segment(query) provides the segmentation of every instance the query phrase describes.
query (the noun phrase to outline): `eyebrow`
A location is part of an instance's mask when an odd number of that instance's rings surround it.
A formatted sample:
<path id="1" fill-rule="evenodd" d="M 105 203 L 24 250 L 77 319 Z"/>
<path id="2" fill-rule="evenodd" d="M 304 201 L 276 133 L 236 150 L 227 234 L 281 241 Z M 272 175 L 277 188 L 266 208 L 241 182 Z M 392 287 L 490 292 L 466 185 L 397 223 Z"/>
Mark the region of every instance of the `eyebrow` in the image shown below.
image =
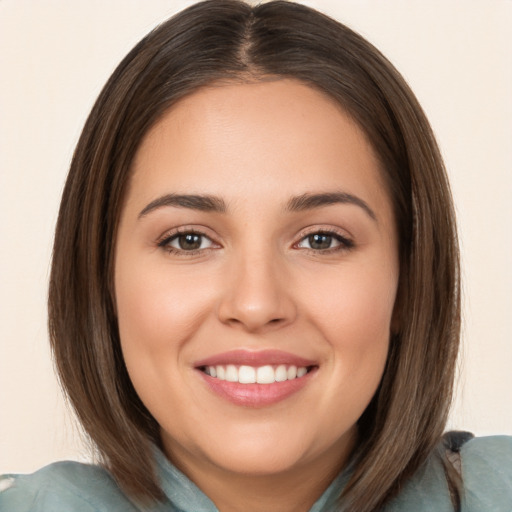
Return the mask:
<path id="1" fill-rule="evenodd" d="M 181 208 L 185 208 L 209 212 L 225 213 L 227 209 L 224 200 L 215 196 L 205 195 L 190 195 L 168 194 L 151 201 L 139 214 L 138 217 L 139 219 L 159 208 L 168 206 Z"/>
<path id="2" fill-rule="evenodd" d="M 324 193 L 312 194 L 308 193 L 292 198 L 288 203 L 286 209 L 294 212 L 308 210 L 334 204 L 350 204 L 358 206 L 364 210 L 372 220 L 377 221 L 377 217 L 375 213 L 364 200 L 354 195 L 343 192 L 336 192 L 332 193 Z"/>
<path id="3" fill-rule="evenodd" d="M 138 215 L 139 219 L 145 216 L 151 212 L 162 207 L 174 207 L 191 209 L 208 212 L 226 213 L 227 209 L 225 201 L 220 197 L 208 195 L 172 194 L 167 194 L 150 202 Z M 377 220 L 377 216 L 365 201 L 358 197 L 344 192 L 331 192 L 329 193 L 308 193 L 293 197 L 288 201 L 285 210 L 292 212 L 296 212 L 314 209 L 334 204 L 350 204 L 355 205 L 363 209 L 369 217 L 375 221 Z"/>

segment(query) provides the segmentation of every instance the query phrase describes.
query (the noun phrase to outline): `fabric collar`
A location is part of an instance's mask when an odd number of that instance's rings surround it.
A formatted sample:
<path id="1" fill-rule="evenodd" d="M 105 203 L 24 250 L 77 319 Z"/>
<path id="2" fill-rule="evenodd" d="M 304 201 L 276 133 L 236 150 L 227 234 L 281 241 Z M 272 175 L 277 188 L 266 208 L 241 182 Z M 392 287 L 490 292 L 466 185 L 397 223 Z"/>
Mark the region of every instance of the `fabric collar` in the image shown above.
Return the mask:
<path id="1" fill-rule="evenodd" d="M 177 512 L 218 512 L 218 510 L 213 502 L 186 476 L 171 463 L 159 449 L 155 448 L 155 457 L 162 488 L 170 503 Z M 333 510 L 337 499 L 350 478 L 353 464 L 351 463 L 338 475 L 311 508 L 309 512 L 328 512 Z M 155 512 L 162 510 L 161 508 L 156 508 Z M 165 510 L 168 510 L 168 504 Z"/>

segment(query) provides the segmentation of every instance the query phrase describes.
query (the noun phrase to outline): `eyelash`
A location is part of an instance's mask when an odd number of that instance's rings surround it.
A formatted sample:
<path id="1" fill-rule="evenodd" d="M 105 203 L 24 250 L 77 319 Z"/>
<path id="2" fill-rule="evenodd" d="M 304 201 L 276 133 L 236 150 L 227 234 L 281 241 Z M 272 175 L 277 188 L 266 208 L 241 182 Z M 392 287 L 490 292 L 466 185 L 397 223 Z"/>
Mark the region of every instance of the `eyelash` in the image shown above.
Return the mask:
<path id="1" fill-rule="evenodd" d="M 209 239 L 213 246 L 215 243 L 209 236 L 199 230 L 188 228 L 179 228 L 170 233 L 167 233 L 157 242 L 157 246 L 163 249 L 170 254 L 182 256 L 194 256 L 206 251 L 213 249 L 213 247 L 201 248 L 190 250 L 179 249 L 171 246 L 169 244 L 181 236 L 188 235 L 196 235 L 199 237 Z M 309 232 L 302 233 L 298 242 L 293 245 L 294 248 L 300 248 L 298 245 L 313 235 L 321 235 L 330 237 L 339 243 L 339 245 L 325 249 L 301 248 L 306 251 L 318 255 L 332 254 L 332 253 L 348 251 L 354 248 L 355 244 L 352 240 L 334 230 L 321 229 L 317 229 Z"/>
<path id="2" fill-rule="evenodd" d="M 187 228 L 179 228 L 166 234 L 157 242 L 157 246 L 163 249 L 170 254 L 181 256 L 193 256 L 205 251 L 212 249 L 211 247 L 202 249 L 186 250 L 176 248 L 168 245 L 173 241 L 184 235 L 196 235 L 202 238 L 205 238 L 209 240 L 214 244 L 213 240 L 203 232 L 195 229 Z"/>
<path id="3" fill-rule="evenodd" d="M 318 229 L 318 228 L 309 232 L 301 233 L 300 241 L 293 245 L 296 247 L 311 236 L 320 235 L 330 237 L 340 244 L 337 246 L 324 249 L 302 248 L 305 250 L 316 255 L 320 255 L 333 254 L 333 253 L 349 251 L 355 247 L 353 240 L 349 239 L 347 236 L 343 235 L 335 230 L 329 229 Z"/>

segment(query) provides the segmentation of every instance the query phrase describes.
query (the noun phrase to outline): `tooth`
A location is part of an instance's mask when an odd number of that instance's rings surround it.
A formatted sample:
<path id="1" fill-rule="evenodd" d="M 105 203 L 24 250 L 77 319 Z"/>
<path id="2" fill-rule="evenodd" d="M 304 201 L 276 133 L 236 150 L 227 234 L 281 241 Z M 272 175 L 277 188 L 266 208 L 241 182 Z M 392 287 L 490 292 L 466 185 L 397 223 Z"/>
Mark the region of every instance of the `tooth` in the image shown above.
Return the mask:
<path id="1" fill-rule="evenodd" d="M 255 368 L 248 366 L 240 366 L 238 373 L 238 381 L 243 384 L 254 383 L 256 382 L 256 372 Z"/>
<path id="2" fill-rule="evenodd" d="M 225 380 L 231 382 L 238 382 L 238 371 L 235 365 L 227 365 L 226 370 L 225 376 Z"/>
<path id="3" fill-rule="evenodd" d="M 275 373 L 273 367 L 269 365 L 266 366 L 258 367 L 256 373 L 256 382 L 262 384 L 270 384 L 275 382 Z"/>
<path id="4" fill-rule="evenodd" d="M 250 366 L 244 365 L 238 367 L 232 364 L 225 366 L 221 365 L 204 367 L 204 372 L 212 377 L 231 382 L 238 382 L 242 384 L 258 383 L 261 384 L 270 384 L 276 382 L 283 382 L 287 380 L 291 380 L 302 377 L 308 373 L 307 367 L 303 367 L 280 365 L 275 368 L 271 365 L 267 365 L 255 368 Z"/>
<path id="5" fill-rule="evenodd" d="M 287 370 L 285 365 L 280 365 L 276 368 L 275 373 L 275 381 L 278 382 L 282 382 L 287 380 Z"/>
<path id="6" fill-rule="evenodd" d="M 305 367 L 301 367 L 297 369 L 297 377 L 303 377 L 307 372 L 307 368 Z"/>
<path id="7" fill-rule="evenodd" d="M 292 380 L 296 378 L 297 374 L 297 367 L 293 365 L 292 365 L 288 368 L 287 373 L 287 378 L 288 380 Z"/>

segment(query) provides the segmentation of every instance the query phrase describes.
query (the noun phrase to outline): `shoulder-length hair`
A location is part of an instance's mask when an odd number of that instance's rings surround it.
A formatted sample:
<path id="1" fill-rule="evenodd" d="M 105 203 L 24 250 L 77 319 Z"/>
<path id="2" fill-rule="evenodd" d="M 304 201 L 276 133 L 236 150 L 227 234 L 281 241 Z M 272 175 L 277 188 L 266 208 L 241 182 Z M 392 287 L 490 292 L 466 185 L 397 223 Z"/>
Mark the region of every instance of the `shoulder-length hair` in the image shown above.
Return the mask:
<path id="1" fill-rule="evenodd" d="M 121 62 L 98 97 L 78 142 L 64 190 L 56 230 L 49 293 L 49 330 L 59 378 L 84 428 L 96 446 L 105 464 L 128 495 L 137 500 L 157 500 L 163 496 L 154 467 L 152 445 L 160 444 L 159 427 L 137 395 L 129 379 L 121 353 L 113 289 L 113 266 L 117 226 L 133 158 L 147 130 L 176 102 L 200 88 L 217 81 L 254 81 L 281 77 L 297 79 L 334 99 L 363 129 L 380 160 L 393 203 L 400 241 L 400 279 L 397 303 L 399 330 L 391 338 L 386 368 L 379 388 L 359 422 L 360 439 L 354 473 L 340 500 L 341 510 L 373 511 L 391 498 L 434 450 L 444 430 L 450 403 L 459 340 L 460 314 L 458 245 L 450 190 L 440 153 L 425 114 L 403 78 L 377 49 L 349 28 L 310 8 L 285 1 L 273 1 L 253 7 L 239 0 L 208 0 L 189 7 L 153 30 Z M 445 461 L 448 481 L 457 483 Z"/>

